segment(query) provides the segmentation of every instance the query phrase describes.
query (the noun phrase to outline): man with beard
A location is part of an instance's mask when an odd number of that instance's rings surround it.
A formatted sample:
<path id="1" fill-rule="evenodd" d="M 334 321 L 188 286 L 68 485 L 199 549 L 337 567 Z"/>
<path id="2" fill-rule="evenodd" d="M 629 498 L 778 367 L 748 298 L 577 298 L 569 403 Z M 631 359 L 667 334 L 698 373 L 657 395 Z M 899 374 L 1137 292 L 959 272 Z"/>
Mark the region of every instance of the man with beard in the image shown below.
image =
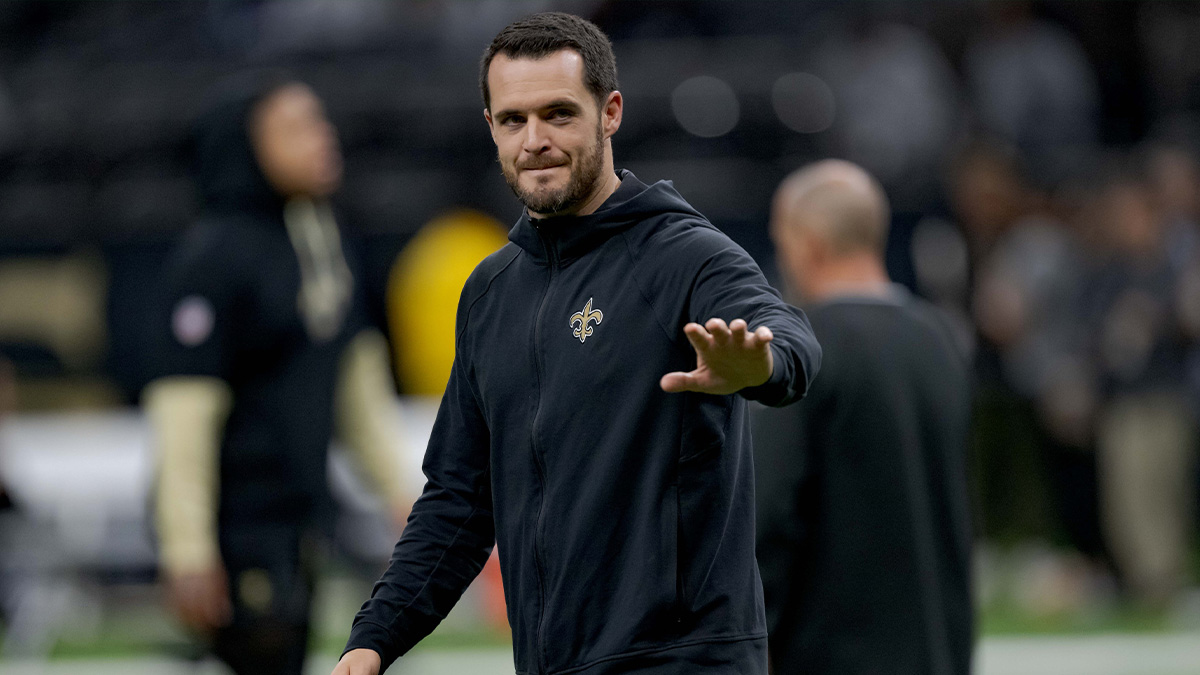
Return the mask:
<path id="1" fill-rule="evenodd" d="M 479 571 L 495 543 L 499 551 L 518 673 L 766 673 L 765 618 L 754 550 L 753 484 L 746 398 L 780 406 L 803 396 L 821 355 L 803 314 L 781 301 L 749 256 L 711 225 L 665 181 L 646 186 L 628 171 L 615 172 L 610 139 L 620 126 L 623 107 L 611 45 L 598 27 L 575 16 L 546 12 L 509 25 L 487 47 L 480 70 L 485 114 L 505 177 L 525 207 L 505 246 L 478 266 L 464 288 L 458 307 L 455 362 L 424 460 L 427 482 L 388 568 L 356 619 L 337 675 L 372 675 L 382 671 L 437 626 Z"/>
<path id="2" fill-rule="evenodd" d="M 813 385 L 804 404 L 785 410 L 755 409 L 752 417 L 756 446 L 759 559 L 765 593 L 773 671 L 777 675 L 817 673 L 955 675 L 969 673 L 973 638 L 970 581 L 971 538 L 967 489 L 966 448 L 970 409 L 967 360 L 953 338 L 948 321 L 932 306 L 889 281 L 883 261 L 889 209 L 881 186 L 859 166 L 830 159 L 795 172 L 778 189 L 770 223 L 782 271 L 808 303 L 814 331 L 825 347 L 821 377 Z"/>

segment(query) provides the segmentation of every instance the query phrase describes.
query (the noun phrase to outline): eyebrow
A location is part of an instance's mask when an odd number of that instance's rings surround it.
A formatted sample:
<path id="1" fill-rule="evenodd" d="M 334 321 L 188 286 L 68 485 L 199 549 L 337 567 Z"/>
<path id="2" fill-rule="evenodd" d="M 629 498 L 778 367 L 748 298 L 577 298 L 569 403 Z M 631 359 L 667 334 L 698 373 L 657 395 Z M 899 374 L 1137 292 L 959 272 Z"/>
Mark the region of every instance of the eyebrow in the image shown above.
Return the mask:
<path id="1" fill-rule="evenodd" d="M 539 107 L 538 110 L 549 110 L 561 108 L 576 111 L 582 110 L 582 106 L 577 102 L 565 99 L 558 99 Z M 522 115 L 526 112 L 513 109 L 505 109 L 495 113 L 494 116 L 499 119 L 515 115 Z"/>

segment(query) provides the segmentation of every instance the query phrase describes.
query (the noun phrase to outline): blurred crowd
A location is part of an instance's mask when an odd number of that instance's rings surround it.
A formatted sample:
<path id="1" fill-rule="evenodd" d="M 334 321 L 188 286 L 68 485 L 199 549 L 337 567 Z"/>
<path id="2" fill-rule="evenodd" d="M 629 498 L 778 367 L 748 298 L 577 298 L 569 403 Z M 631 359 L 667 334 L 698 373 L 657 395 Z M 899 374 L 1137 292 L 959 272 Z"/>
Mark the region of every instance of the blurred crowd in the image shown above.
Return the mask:
<path id="1" fill-rule="evenodd" d="M 302 2 L 70 3 L 11 2 L 0 5 L 0 362 L 13 364 L 16 412 L 131 404 L 145 382 L 140 325 L 166 250 L 194 215 L 186 130 L 212 82 L 248 66 L 287 66 L 326 99 L 347 156 L 345 187 L 339 195 L 381 326 L 421 325 L 413 307 L 386 292 L 394 260 L 419 270 L 409 249 L 424 224 L 456 207 L 470 207 L 507 224 L 518 208 L 499 177 L 480 112 L 474 68 L 485 40 L 512 18 L 549 7 L 588 15 L 614 38 L 628 110 L 616 151 L 644 181 L 666 178 L 771 271 L 774 267 L 766 226 L 770 192 L 789 170 L 820 157 L 842 157 L 866 167 L 884 183 L 894 206 L 889 272 L 951 315 L 976 366 L 977 407 L 973 453 L 979 536 L 1000 546 L 1038 538 L 1079 551 L 1092 574 L 1112 577 L 1129 596 L 1159 607 L 1195 582 L 1200 394 L 1200 30 L 1200 6 L 1184 3 L 889 3 L 436 1 L 413 3 L 314 0 Z M 428 393 L 437 373 L 418 381 L 399 374 L 399 390 Z"/>

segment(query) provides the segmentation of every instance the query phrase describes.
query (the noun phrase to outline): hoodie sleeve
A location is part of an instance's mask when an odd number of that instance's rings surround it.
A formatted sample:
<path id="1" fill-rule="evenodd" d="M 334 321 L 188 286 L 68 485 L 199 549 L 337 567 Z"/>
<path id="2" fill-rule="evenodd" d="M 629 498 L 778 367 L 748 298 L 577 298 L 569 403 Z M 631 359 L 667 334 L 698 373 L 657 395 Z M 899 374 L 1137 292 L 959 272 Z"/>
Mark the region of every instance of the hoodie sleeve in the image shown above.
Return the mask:
<path id="1" fill-rule="evenodd" d="M 787 405 L 803 397 L 820 367 L 821 349 L 803 312 L 783 301 L 779 293 L 769 284 L 753 259 L 739 246 L 696 213 L 689 212 L 659 222 L 645 239 L 627 238 L 630 255 L 637 261 L 636 274 L 663 330 L 672 338 L 687 341 L 682 327 L 689 322 L 702 324 L 714 317 L 729 322 L 738 318 L 744 319 L 752 330 L 764 325 L 772 330 L 773 372 L 766 383 L 739 391 L 743 397 L 774 407 Z"/>
<path id="2" fill-rule="evenodd" d="M 821 349 L 803 312 L 783 301 L 779 293 L 767 281 L 756 263 L 741 247 L 711 226 L 705 225 L 688 229 L 677 244 L 685 255 L 671 256 L 681 268 L 678 272 L 687 277 L 689 292 L 684 311 L 686 321 L 702 324 L 715 317 L 729 322 L 738 318 L 744 319 L 752 330 L 766 325 L 775 336 L 771 344 L 774 361 L 774 372 L 765 384 L 741 390 L 741 396 L 771 406 L 783 406 L 802 398 L 820 366 Z"/>
<path id="3" fill-rule="evenodd" d="M 346 650 L 371 648 L 380 654 L 383 664 L 381 672 L 437 627 L 482 569 L 494 545 L 495 537 L 490 479 L 489 434 L 461 348 L 457 349 L 449 380 L 426 451 L 423 468 L 427 481 L 422 494 L 414 505 L 404 531 L 392 554 L 390 565 L 355 618 Z"/>

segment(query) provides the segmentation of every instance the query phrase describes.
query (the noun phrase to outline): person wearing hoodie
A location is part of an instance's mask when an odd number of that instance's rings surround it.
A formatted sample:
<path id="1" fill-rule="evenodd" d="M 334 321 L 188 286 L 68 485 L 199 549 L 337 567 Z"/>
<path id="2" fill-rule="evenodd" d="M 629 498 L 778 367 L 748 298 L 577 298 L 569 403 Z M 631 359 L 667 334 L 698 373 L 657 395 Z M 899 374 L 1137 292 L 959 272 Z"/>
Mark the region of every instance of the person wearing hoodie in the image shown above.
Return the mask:
<path id="1" fill-rule="evenodd" d="M 142 393 L 158 456 L 154 512 L 161 568 L 170 603 L 185 625 L 211 641 L 214 652 L 237 673 L 300 673 L 305 656 L 312 585 L 314 538 L 329 525 L 332 508 L 326 480 L 327 449 L 335 429 L 361 461 L 399 520 L 407 512 L 393 445 L 397 440 L 386 346 L 382 335 L 365 324 L 363 301 L 328 201 L 340 181 L 341 159 L 335 133 L 313 91 L 303 84 L 277 76 L 250 76 L 231 82 L 197 124 L 195 144 L 202 213 L 170 257 L 162 276 L 163 292 L 151 329 L 155 335 L 154 378 Z"/>
<path id="2" fill-rule="evenodd" d="M 485 50 L 480 77 L 485 113 L 504 177 L 525 207 L 505 246 L 478 265 L 460 294 L 455 333 L 455 360 L 423 463 L 427 482 L 385 572 L 356 618 L 336 675 L 375 675 L 402 656 L 444 618 L 497 545 L 512 632 L 515 668 L 519 674 L 698 673 L 767 673 L 763 595 L 754 553 L 754 489 L 746 399 L 782 406 L 801 398 L 817 370 L 821 353 L 803 313 L 783 302 L 751 258 L 687 203 L 667 181 L 647 185 L 628 171 L 615 171 L 611 140 L 621 124 L 623 106 L 611 44 L 597 26 L 572 15 L 544 12 L 508 25 Z"/>

